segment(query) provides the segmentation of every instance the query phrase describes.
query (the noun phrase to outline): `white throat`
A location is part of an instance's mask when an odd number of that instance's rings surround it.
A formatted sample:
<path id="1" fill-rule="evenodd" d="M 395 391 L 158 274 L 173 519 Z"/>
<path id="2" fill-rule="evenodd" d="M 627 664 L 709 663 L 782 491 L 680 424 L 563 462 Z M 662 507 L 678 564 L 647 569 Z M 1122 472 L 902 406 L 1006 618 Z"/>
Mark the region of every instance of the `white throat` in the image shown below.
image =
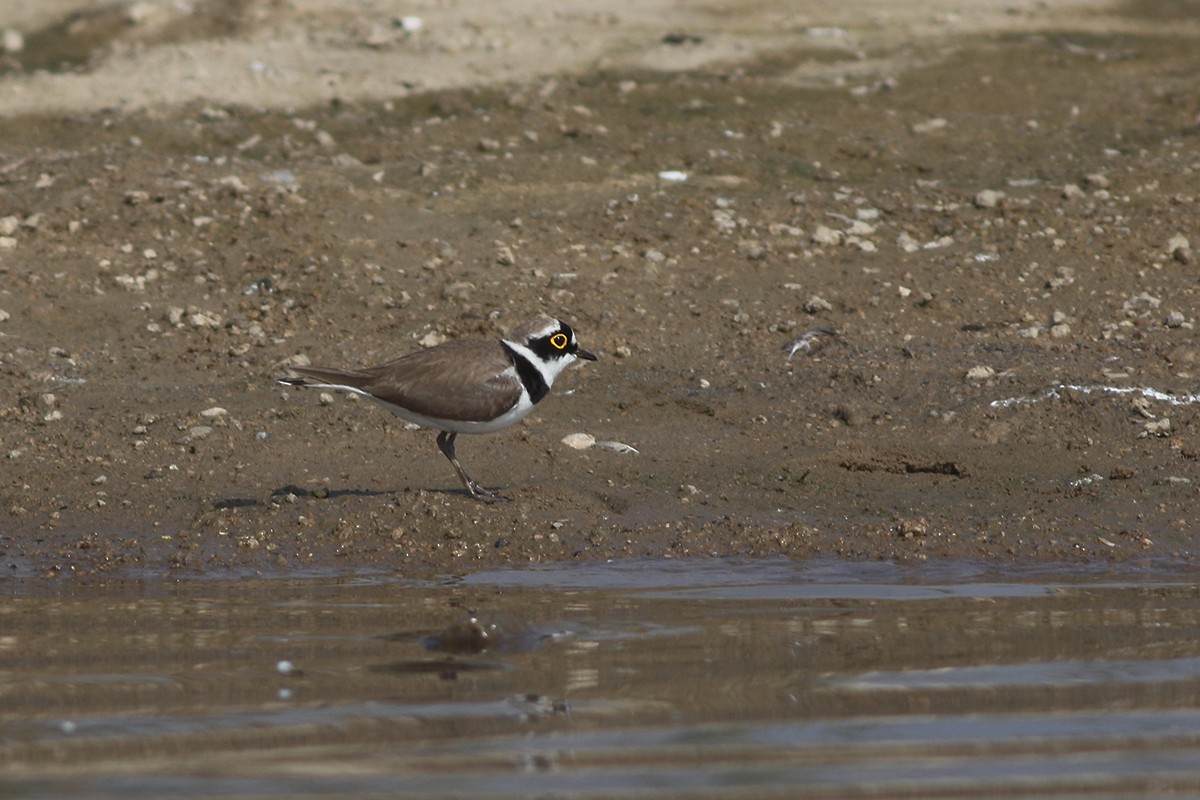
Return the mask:
<path id="1" fill-rule="evenodd" d="M 548 388 L 552 387 L 554 382 L 558 375 L 577 359 L 573 354 L 567 354 L 561 357 L 548 361 L 536 354 L 523 344 L 505 339 L 505 343 L 526 358 L 540 373 Z"/>

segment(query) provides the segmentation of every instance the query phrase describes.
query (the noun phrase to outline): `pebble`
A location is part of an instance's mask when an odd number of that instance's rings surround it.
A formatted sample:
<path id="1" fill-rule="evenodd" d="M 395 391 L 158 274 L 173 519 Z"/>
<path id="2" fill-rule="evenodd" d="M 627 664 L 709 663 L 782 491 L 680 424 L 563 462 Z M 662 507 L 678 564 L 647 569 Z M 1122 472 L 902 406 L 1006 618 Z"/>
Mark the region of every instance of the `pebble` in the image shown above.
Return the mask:
<path id="1" fill-rule="evenodd" d="M 423 347 L 433 347 L 442 344 L 447 341 L 447 336 L 436 331 L 431 331 L 424 336 L 417 342 Z"/>
<path id="2" fill-rule="evenodd" d="M 562 443 L 574 449 L 581 450 L 593 447 L 596 443 L 594 436 L 586 433 L 574 433 L 566 436 L 562 439 Z"/>
<path id="3" fill-rule="evenodd" d="M 667 182 L 685 182 L 688 178 L 688 173 L 677 170 L 666 170 L 658 172 L 658 179 Z"/>
<path id="4" fill-rule="evenodd" d="M 661 263 L 665 261 L 666 257 L 664 253 L 656 249 L 647 249 L 643 255 L 645 260 L 652 263 Z"/>
<path id="5" fill-rule="evenodd" d="M 11 319 L 11 314 L 4 309 L 0 309 L 0 323 L 5 322 Z"/>
<path id="6" fill-rule="evenodd" d="M 1171 311 L 1166 315 L 1165 323 L 1168 328 L 1179 328 L 1185 323 L 1186 319 L 1185 315 L 1178 311 Z"/>
<path id="7" fill-rule="evenodd" d="M 15 216 L 10 215 L 8 216 L 0 217 L 0 235 L 6 236 L 10 236 L 16 232 L 19 226 L 19 219 Z"/>
<path id="8" fill-rule="evenodd" d="M 824 311 L 832 311 L 833 307 L 831 303 L 817 295 L 813 295 L 804 303 L 804 310 L 810 314 L 815 314 Z"/>
<path id="9" fill-rule="evenodd" d="M 1190 243 L 1187 237 L 1180 234 L 1176 234 L 1169 239 L 1166 248 L 1166 253 L 1172 257 L 1177 261 L 1184 264 L 1190 264 L 1194 261 Z"/>
<path id="10" fill-rule="evenodd" d="M 1142 436 L 1165 436 L 1169 435 L 1171 428 L 1170 418 L 1163 417 L 1161 419 L 1149 421 L 1144 424 L 1144 431 Z"/>
<path id="11" fill-rule="evenodd" d="M 1069 324 L 1063 323 L 1053 325 L 1050 329 L 1050 337 L 1058 339 L 1065 338 L 1071 335 L 1071 328 Z"/>
<path id="12" fill-rule="evenodd" d="M 841 232 L 824 225 L 818 225 L 811 236 L 811 241 L 816 244 L 827 245 L 840 245 L 844 237 Z"/>
<path id="13" fill-rule="evenodd" d="M 211 419 L 225 416 L 228 412 L 224 407 L 214 406 L 201 411 L 199 415 L 204 418 Z"/>
<path id="14" fill-rule="evenodd" d="M 986 209 L 992 209 L 998 207 L 1006 194 L 1001 191 L 987 189 L 977 193 L 974 198 L 974 204 L 977 208 Z"/>
<path id="15" fill-rule="evenodd" d="M 213 427 L 202 425 L 197 425 L 189 428 L 180 438 L 176 440 L 176 444 L 188 444 L 205 438 L 213 433 Z"/>
<path id="16" fill-rule="evenodd" d="M 982 365 L 978 365 L 969 369 L 966 373 L 965 378 L 969 381 L 982 381 L 992 378 L 996 373 L 995 369 L 989 366 Z"/>
<path id="17" fill-rule="evenodd" d="M 911 128 L 912 132 L 918 134 L 924 134 L 934 132 L 948 127 L 948 121 L 944 118 L 936 117 L 922 122 L 913 124 Z"/>
<path id="18" fill-rule="evenodd" d="M 25 42 L 23 35 L 19 30 L 9 28 L 3 31 L 2 37 L 0 37 L 0 51 L 10 54 L 18 53 L 24 50 Z"/>
<path id="19" fill-rule="evenodd" d="M 198 312 L 189 315 L 188 320 L 192 327 L 197 328 L 208 328 L 215 329 L 220 327 L 222 322 L 220 315 L 214 312 Z"/>
<path id="20" fill-rule="evenodd" d="M 497 248 L 496 262 L 501 265 L 506 266 L 512 266 L 516 264 L 515 256 L 511 248 L 506 245 L 502 245 Z"/>
<path id="21" fill-rule="evenodd" d="M 749 260 L 755 261 L 765 259 L 769 251 L 769 247 L 765 244 L 757 240 L 745 240 L 738 243 L 739 254 Z"/>

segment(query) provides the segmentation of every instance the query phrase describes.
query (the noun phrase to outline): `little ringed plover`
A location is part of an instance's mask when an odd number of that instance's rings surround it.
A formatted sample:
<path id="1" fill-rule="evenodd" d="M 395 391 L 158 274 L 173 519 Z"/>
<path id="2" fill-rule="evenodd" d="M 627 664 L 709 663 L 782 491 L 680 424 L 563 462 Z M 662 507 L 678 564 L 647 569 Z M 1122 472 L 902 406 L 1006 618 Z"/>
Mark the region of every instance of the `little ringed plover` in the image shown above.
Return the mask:
<path id="1" fill-rule="evenodd" d="M 364 370 L 318 367 L 290 367 L 297 376 L 278 379 L 281 384 L 298 387 L 337 389 L 365 396 L 400 417 L 421 426 L 439 430 L 437 444 L 455 470 L 469 496 L 486 502 L 501 498 L 498 494 L 480 486 L 462 467 L 455 456 L 456 435 L 496 432 L 521 420 L 546 396 L 558 375 L 578 359 L 595 361 L 597 356 L 579 346 L 571 326 L 554 318 L 540 317 L 518 327 L 509 337 L 497 340 L 474 339 L 451 341 Z"/>

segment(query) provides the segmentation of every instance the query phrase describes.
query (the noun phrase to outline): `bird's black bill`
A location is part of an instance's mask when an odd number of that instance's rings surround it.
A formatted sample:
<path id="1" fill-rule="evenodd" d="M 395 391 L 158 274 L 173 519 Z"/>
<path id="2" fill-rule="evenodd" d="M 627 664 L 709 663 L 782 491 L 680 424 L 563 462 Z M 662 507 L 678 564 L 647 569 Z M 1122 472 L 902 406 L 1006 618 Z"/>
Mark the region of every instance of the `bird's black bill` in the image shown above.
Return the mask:
<path id="1" fill-rule="evenodd" d="M 581 348 L 577 348 L 574 352 L 574 355 L 578 358 L 586 360 L 595 361 L 597 360 L 597 356 L 590 352 Z"/>

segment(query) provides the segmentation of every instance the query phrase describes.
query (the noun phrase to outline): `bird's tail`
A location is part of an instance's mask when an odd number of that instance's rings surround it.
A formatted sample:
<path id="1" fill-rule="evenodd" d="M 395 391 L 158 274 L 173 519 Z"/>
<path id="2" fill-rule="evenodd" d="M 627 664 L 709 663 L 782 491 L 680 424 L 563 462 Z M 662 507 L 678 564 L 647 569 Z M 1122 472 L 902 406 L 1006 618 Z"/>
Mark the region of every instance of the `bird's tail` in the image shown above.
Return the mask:
<path id="1" fill-rule="evenodd" d="M 371 381 L 373 376 L 367 373 L 359 371 L 320 367 L 289 367 L 290 371 L 297 374 L 283 377 L 277 379 L 280 384 L 298 387 L 315 388 L 331 388 L 352 391 L 361 391 L 361 387 Z"/>

